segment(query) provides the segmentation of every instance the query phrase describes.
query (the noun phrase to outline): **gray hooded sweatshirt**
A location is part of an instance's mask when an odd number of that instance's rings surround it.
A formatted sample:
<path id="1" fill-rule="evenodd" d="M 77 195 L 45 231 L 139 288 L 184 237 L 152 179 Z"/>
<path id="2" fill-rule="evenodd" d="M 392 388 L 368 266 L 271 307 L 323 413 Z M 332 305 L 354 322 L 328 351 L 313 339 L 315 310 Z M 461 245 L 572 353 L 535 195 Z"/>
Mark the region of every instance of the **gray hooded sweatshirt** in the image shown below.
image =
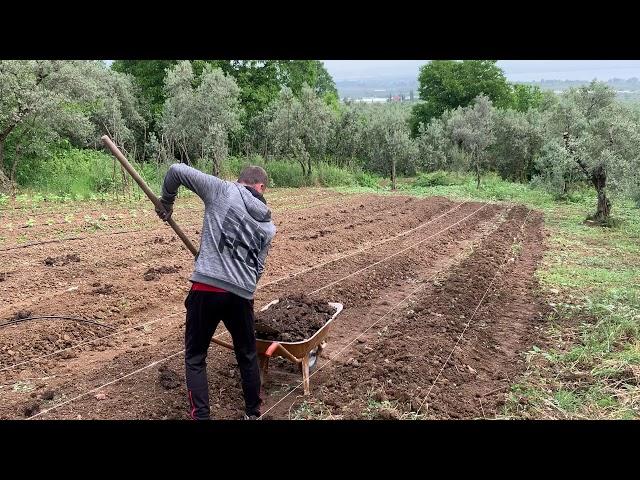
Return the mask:
<path id="1" fill-rule="evenodd" d="M 204 203 L 205 207 L 199 252 L 195 262 L 195 268 L 190 280 L 218 287 L 246 299 L 253 299 L 257 283 L 264 270 L 267 254 L 276 229 L 271 219 L 270 209 L 244 186 L 235 182 L 225 181 L 183 164 L 173 164 L 165 176 L 162 192 L 163 199 L 168 202 L 174 202 L 180 184 L 198 195 Z"/>

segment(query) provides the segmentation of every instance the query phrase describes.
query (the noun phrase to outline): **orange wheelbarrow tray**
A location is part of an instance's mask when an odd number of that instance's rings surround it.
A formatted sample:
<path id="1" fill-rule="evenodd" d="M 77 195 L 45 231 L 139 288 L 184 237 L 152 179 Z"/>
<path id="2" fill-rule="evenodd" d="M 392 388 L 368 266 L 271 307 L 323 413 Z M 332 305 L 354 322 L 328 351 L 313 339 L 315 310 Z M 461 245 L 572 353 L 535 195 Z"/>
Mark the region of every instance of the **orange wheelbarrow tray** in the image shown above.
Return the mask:
<path id="1" fill-rule="evenodd" d="M 300 365 L 303 379 L 304 395 L 310 394 L 309 381 L 309 372 L 313 370 L 317 365 L 317 360 L 322 350 L 326 344 L 325 340 L 330 330 L 333 321 L 343 309 L 343 304 L 330 302 L 329 305 L 337 309 L 330 319 L 310 338 L 299 342 L 280 342 L 268 340 L 256 339 L 257 351 L 260 358 L 260 366 L 263 384 L 267 379 L 269 359 L 274 356 L 286 358 L 299 365 Z M 219 339 L 213 338 L 213 342 L 226 348 L 233 349 L 233 344 Z M 264 311 L 279 302 L 278 298 L 265 306 L 259 311 Z"/>

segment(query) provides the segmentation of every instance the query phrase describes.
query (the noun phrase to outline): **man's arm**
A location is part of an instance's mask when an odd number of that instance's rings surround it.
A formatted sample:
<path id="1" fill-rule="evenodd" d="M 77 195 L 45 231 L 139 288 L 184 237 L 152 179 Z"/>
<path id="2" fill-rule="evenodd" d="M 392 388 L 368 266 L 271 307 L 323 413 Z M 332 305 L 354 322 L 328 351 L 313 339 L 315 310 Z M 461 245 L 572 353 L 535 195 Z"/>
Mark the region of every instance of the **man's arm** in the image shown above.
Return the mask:
<path id="1" fill-rule="evenodd" d="M 162 220 L 167 221 L 171 216 L 176 195 L 180 186 L 184 186 L 198 195 L 206 205 L 217 197 L 226 187 L 226 183 L 222 180 L 212 175 L 207 175 L 200 171 L 185 164 L 172 164 L 164 178 L 161 200 L 164 210 L 156 208 L 156 212 Z"/>
<path id="2" fill-rule="evenodd" d="M 216 198 L 226 187 L 226 183 L 222 180 L 212 175 L 208 175 L 196 169 L 185 164 L 172 164 L 165 176 L 162 191 L 162 200 L 163 204 L 173 204 L 179 188 L 182 185 L 197 194 L 203 201 L 206 204 Z"/>
<path id="3" fill-rule="evenodd" d="M 270 240 L 263 248 L 258 256 L 258 262 L 257 275 L 256 284 L 259 280 L 265 268 L 266 264 L 266 260 L 271 243 Z"/>

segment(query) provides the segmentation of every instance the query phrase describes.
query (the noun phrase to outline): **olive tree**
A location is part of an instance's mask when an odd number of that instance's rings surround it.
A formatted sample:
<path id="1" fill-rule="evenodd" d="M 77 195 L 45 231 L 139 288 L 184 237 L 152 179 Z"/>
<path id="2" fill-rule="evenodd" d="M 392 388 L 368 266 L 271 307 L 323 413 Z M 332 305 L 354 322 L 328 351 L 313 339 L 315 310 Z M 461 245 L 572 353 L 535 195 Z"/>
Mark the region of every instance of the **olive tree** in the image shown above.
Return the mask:
<path id="1" fill-rule="evenodd" d="M 476 187 L 480 187 L 481 172 L 487 167 L 488 159 L 488 148 L 495 142 L 493 107 L 489 98 L 483 95 L 479 95 L 472 104 L 467 107 L 456 109 L 451 119 L 452 131 L 452 138 L 468 155 L 470 169 L 474 171 L 476 178 Z"/>
<path id="2" fill-rule="evenodd" d="M 611 201 L 608 195 L 608 186 L 619 184 L 625 173 L 638 169 L 638 154 L 640 150 L 639 125 L 629 109 L 615 102 L 615 91 L 603 83 L 594 81 L 588 85 L 571 89 L 561 95 L 558 103 L 551 108 L 549 118 L 555 142 L 562 141 L 566 155 L 574 162 L 596 191 L 597 195 L 597 204 L 596 211 L 590 218 L 597 222 L 605 224 L 609 221 L 611 209 Z"/>
<path id="3" fill-rule="evenodd" d="M 398 105 L 386 105 L 378 108 L 371 109 L 368 120 L 365 136 L 369 168 L 385 173 L 390 174 L 392 182 L 392 189 L 395 190 L 397 185 L 397 172 L 399 167 L 406 173 L 412 172 L 415 168 L 415 160 L 417 156 L 417 148 L 415 142 L 411 139 L 407 113 Z"/>
<path id="4" fill-rule="evenodd" d="M 304 84 L 299 98 L 295 97 L 290 88 L 284 87 L 274 105 L 272 117 L 267 129 L 276 155 L 287 156 L 296 160 L 300 163 L 304 175 L 308 177 L 312 174 L 312 161 L 321 159 L 326 153 L 333 127 L 334 117 L 333 111 L 313 89 Z"/>
<path id="5" fill-rule="evenodd" d="M 425 171 L 443 170 L 450 167 L 452 150 L 454 146 L 450 135 L 447 131 L 447 121 L 441 117 L 439 118 L 433 118 L 427 125 L 421 124 L 419 127 L 419 132 L 416 141 L 420 168 Z"/>
<path id="6" fill-rule="evenodd" d="M 161 121 L 161 126 L 165 142 L 171 153 L 178 156 L 184 163 L 191 163 L 199 158 L 213 159 L 213 174 L 219 174 L 221 163 L 228 153 L 228 139 L 230 134 L 239 130 L 242 108 L 239 102 L 240 90 L 235 80 L 210 64 L 204 66 L 198 85 L 194 87 L 196 80 L 190 61 L 182 61 L 169 70 L 165 82 L 166 98 Z"/>
<path id="7" fill-rule="evenodd" d="M 352 166 L 356 158 L 363 155 L 364 150 L 363 142 L 365 131 L 365 126 L 364 115 L 361 109 L 351 105 L 346 105 L 341 108 L 334 128 L 330 146 L 330 151 L 340 164 Z"/>
<path id="8" fill-rule="evenodd" d="M 541 113 L 535 109 L 524 112 L 509 109 L 495 112 L 495 142 L 491 149 L 491 153 L 494 158 L 496 167 L 502 178 L 523 183 L 528 182 L 533 176 L 535 160 L 539 154 L 544 142 L 544 124 Z"/>
<path id="9" fill-rule="evenodd" d="M 553 195 L 555 199 L 565 199 L 570 192 L 572 186 L 583 177 L 583 175 L 576 163 L 570 156 L 565 147 L 561 139 L 546 139 L 540 150 L 539 154 L 534 161 L 534 174 L 531 180 L 531 185 L 535 187 L 541 187 Z"/>
<path id="10" fill-rule="evenodd" d="M 100 134 L 109 133 L 109 128 L 99 128 L 99 119 L 116 118 L 118 126 L 112 130 L 126 131 L 134 121 L 130 121 L 135 115 L 135 102 L 123 106 L 129 98 L 129 85 L 125 78 L 109 72 L 101 62 L 41 60 L 1 60 L 0 65 L 0 187 L 5 189 L 14 181 L 18 162 L 25 153 L 42 152 L 42 147 L 63 138 L 78 146 L 85 147 L 96 143 Z M 6 161 L 5 154 L 7 145 L 12 146 L 10 176 L 6 174 Z"/>
<path id="11" fill-rule="evenodd" d="M 143 149 L 138 147 L 144 146 L 147 123 L 143 115 L 136 92 L 132 76 L 109 69 L 101 61 L 88 61 L 78 63 L 78 73 L 83 79 L 87 88 L 91 89 L 91 96 L 94 100 L 90 109 L 89 118 L 95 128 L 94 144 L 98 144 L 100 136 L 107 133 L 125 153 L 135 158 L 143 156 Z"/>
<path id="12" fill-rule="evenodd" d="M 244 154 L 250 156 L 255 152 L 261 155 L 267 161 L 269 157 L 271 142 L 269 130 L 269 124 L 273 117 L 273 104 L 248 119 L 246 127 L 243 131 L 244 145 Z"/>

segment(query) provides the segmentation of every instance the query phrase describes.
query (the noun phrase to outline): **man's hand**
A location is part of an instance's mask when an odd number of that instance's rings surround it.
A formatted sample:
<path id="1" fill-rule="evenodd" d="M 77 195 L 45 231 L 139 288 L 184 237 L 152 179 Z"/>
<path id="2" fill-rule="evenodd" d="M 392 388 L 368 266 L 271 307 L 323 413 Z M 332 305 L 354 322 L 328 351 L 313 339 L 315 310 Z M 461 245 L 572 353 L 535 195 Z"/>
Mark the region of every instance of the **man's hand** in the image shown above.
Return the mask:
<path id="1" fill-rule="evenodd" d="M 168 202 L 165 200 L 161 198 L 160 201 L 164 208 L 162 209 L 156 208 L 155 210 L 161 220 L 166 221 L 168 221 L 171 217 L 173 209 L 173 204 L 172 202 Z"/>

